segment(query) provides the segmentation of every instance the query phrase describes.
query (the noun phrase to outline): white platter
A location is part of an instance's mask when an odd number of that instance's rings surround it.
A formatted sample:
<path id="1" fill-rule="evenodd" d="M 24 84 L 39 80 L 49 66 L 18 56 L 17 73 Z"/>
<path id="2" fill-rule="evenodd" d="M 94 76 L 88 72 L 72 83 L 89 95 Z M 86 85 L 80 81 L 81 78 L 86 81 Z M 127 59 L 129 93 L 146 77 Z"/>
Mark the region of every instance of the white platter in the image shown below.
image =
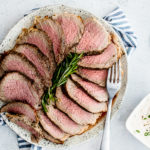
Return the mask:
<path id="1" fill-rule="evenodd" d="M 71 13 L 76 14 L 82 17 L 82 18 L 93 17 L 97 18 L 106 28 L 109 32 L 111 32 L 117 36 L 119 40 L 119 42 L 125 54 L 126 55 L 123 55 L 121 59 L 122 69 L 124 73 L 122 81 L 121 89 L 118 94 L 112 111 L 112 116 L 119 109 L 121 101 L 122 101 L 125 91 L 127 83 L 127 75 L 128 69 L 126 52 L 121 40 L 113 29 L 107 22 L 102 19 L 96 17 L 92 14 L 87 11 L 79 9 L 69 7 L 61 5 L 55 5 L 53 6 L 49 6 L 41 8 L 40 9 L 33 12 L 20 20 L 9 32 L 5 38 L 0 46 L 0 53 L 2 53 L 10 49 L 15 45 L 15 41 L 18 36 L 23 28 L 27 28 L 31 26 L 33 22 L 35 16 L 39 16 L 43 17 L 47 15 L 50 16 L 59 13 L 67 12 Z M 102 119 L 97 125 L 83 134 L 81 135 L 77 135 L 70 138 L 62 145 L 58 144 L 55 144 L 43 139 L 36 145 L 43 147 L 56 148 L 57 150 L 61 148 L 61 149 L 64 148 L 65 149 L 85 141 L 93 137 L 98 135 L 103 128 L 103 126 L 104 120 Z M 14 124 L 8 121 L 4 114 L 3 116 L 4 120 L 5 120 L 9 127 L 13 130 L 21 137 L 27 141 L 31 143 L 32 143 L 31 139 L 30 138 L 30 133 L 26 131 Z M 0 100 L 0 108 L 3 104 Z"/>

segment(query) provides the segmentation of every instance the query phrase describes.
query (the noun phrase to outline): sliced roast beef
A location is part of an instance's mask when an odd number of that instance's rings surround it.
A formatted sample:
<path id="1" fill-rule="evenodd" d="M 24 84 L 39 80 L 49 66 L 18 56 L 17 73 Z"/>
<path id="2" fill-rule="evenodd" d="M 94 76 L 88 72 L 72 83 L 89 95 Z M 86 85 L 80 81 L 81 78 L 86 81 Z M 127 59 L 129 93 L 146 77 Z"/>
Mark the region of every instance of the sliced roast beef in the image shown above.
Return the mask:
<path id="1" fill-rule="evenodd" d="M 53 44 L 53 49 L 55 57 L 56 62 L 59 63 L 63 60 L 64 56 L 64 52 L 65 48 L 64 46 L 64 42 L 62 38 L 62 33 L 63 35 L 61 27 L 58 23 L 58 22 L 51 19 L 52 18 L 44 17 L 42 20 L 40 17 L 36 17 L 35 22 L 36 27 L 39 29 L 43 30 L 48 36 L 52 42 Z"/>
<path id="2" fill-rule="evenodd" d="M 90 53 L 94 51 L 94 52 L 97 51 L 95 52 L 100 52 L 105 48 L 106 48 L 110 41 L 110 37 L 108 33 L 105 28 L 104 28 L 102 24 L 99 23 L 96 19 L 92 18 L 88 18 L 84 20 L 84 32 L 82 37 L 79 43 L 76 48 L 76 53 L 84 53 L 82 52 L 86 53 L 90 52 Z"/>
<path id="3" fill-rule="evenodd" d="M 95 113 L 102 112 L 106 112 L 107 110 L 107 103 L 105 102 L 101 102 L 101 103 L 96 101 L 85 93 L 81 88 L 76 85 L 75 84 L 72 80 L 68 79 L 66 85 L 66 89 L 70 97 L 76 102 L 90 112 Z"/>
<path id="4" fill-rule="evenodd" d="M 26 116 L 32 120 L 35 121 L 37 120 L 37 116 L 36 115 L 35 110 L 33 110 L 30 106 L 30 105 L 20 102 L 12 102 L 7 104 L 1 108 L 1 112 L 6 112 L 10 113 L 21 114 Z"/>
<path id="5" fill-rule="evenodd" d="M 73 121 L 66 115 L 62 112 L 56 108 L 53 107 L 55 106 L 50 105 L 48 106 L 48 110 L 47 114 L 50 119 L 61 129 L 65 132 L 71 135 L 80 134 L 85 131 L 88 127 L 89 126 L 83 126 L 79 125 Z"/>
<path id="6" fill-rule="evenodd" d="M 19 36 L 17 40 L 17 43 L 20 44 L 28 43 L 37 46 L 42 53 L 49 58 L 50 65 L 51 69 L 51 72 L 55 72 L 54 71 L 56 67 L 55 61 L 54 59 L 54 55 L 52 49 L 52 44 L 51 42 L 45 33 L 45 32 L 42 31 L 34 28 L 30 28 L 28 29 L 23 29 L 21 34 Z"/>
<path id="7" fill-rule="evenodd" d="M 61 140 L 61 141 L 65 141 L 69 136 L 69 135 L 65 133 L 52 122 L 42 111 L 39 111 L 38 114 L 39 119 L 41 124 L 45 131 L 55 138 Z"/>
<path id="8" fill-rule="evenodd" d="M 101 87 L 94 83 L 87 81 L 84 80 L 78 76 L 74 74 L 71 75 L 71 76 L 74 81 L 76 82 L 86 91 L 94 98 L 98 101 L 100 102 L 104 102 L 108 100 L 108 94 L 106 88 Z"/>
<path id="9" fill-rule="evenodd" d="M 79 61 L 78 65 L 83 66 L 81 67 L 96 68 L 101 68 L 99 69 L 107 68 L 111 67 L 113 64 L 114 63 L 117 61 L 117 50 L 116 46 L 112 43 L 104 50 L 105 51 L 101 54 L 89 56 L 85 56 Z"/>
<path id="10" fill-rule="evenodd" d="M 27 117 L 23 115 L 18 115 L 6 114 L 7 118 L 12 122 L 16 124 L 24 129 L 28 131 L 33 135 L 35 135 L 33 136 L 37 139 L 40 139 L 41 135 L 41 131 L 39 127 L 36 125 L 38 124 L 32 121 Z"/>
<path id="11" fill-rule="evenodd" d="M 77 74 L 81 76 L 83 78 L 88 80 L 101 86 L 105 86 L 107 77 L 107 70 L 106 69 L 102 70 L 96 70 L 83 68 L 79 68 L 77 72 Z"/>
<path id="12" fill-rule="evenodd" d="M 53 142 L 56 143 L 61 143 L 60 141 L 54 138 L 41 129 L 39 125 L 36 123 L 28 119 L 29 118 L 23 115 L 16 115 L 6 114 L 6 115 L 10 121 L 16 124 L 24 129 L 28 131 L 32 134 L 31 139 L 33 142 L 38 141 L 40 141 L 38 140 L 42 137 L 48 139 L 48 140 Z"/>
<path id="13" fill-rule="evenodd" d="M 35 81 L 35 87 L 37 88 L 39 95 L 39 96 L 43 95 L 43 86 L 44 86 L 42 82 L 42 79 L 37 70 L 26 58 L 21 55 L 17 53 L 13 53 L 15 52 L 11 53 L 5 56 L 4 58 L 1 62 L 1 66 L 4 71 L 5 72 L 16 71 L 21 73 L 25 75 L 34 81 Z"/>
<path id="14" fill-rule="evenodd" d="M 61 14 L 58 14 L 54 16 L 53 15 L 53 19 L 57 20 L 61 26 L 64 34 L 65 44 L 65 46 L 67 50 L 72 47 L 79 42 L 80 38 L 81 38 L 83 33 L 84 27 L 81 17 L 77 16 L 73 14 L 65 13 Z"/>
<path id="15" fill-rule="evenodd" d="M 70 99 L 64 95 L 60 87 L 59 86 L 56 90 L 56 96 L 58 100 L 57 100 L 56 104 L 57 108 L 58 108 L 65 113 L 73 120 L 77 123 L 83 125 L 91 124 L 95 124 L 96 121 L 101 114 L 100 113 L 96 114 L 93 114 L 86 111 L 76 104 Z"/>
<path id="16" fill-rule="evenodd" d="M 15 51 L 24 55 L 27 59 L 33 63 L 39 72 L 42 77 L 43 77 L 45 85 L 49 87 L 51 84 L 51 79 L 53 75 L 53 71 L 52 73 L 49 63 L 49 62 L 46 56 L 45 56 L 36 48 L 32 46 L 28 45 L 19 45 L 16 49 L 15 47 Z"/>
<path id="17" fill-rule="evenodd" d="M 9 102 L 18 101 L 24 101 L 30 104 L 33 108 L 37 109 L 41 108 L 41 102 L 39 97 L 36 91 L 33 87 L 33 86 L 30 81 L 30 80 L 27 79 L 22 75 L 16 72 L 12 72 L 14 73 L 9 73 L 4 76 L 1 80 L 0 83 L 0 99 L 3 101 Z"/>

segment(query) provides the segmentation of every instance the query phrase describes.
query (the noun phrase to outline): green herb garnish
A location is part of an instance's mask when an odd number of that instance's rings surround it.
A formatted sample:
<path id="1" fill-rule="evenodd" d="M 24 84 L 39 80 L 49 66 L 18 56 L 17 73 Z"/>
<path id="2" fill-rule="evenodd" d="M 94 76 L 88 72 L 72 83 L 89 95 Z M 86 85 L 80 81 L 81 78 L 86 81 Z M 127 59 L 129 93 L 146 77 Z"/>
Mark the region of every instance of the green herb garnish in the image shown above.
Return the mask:
<path id="1" fill-rule="evenodd" d="M 83 57 L 83 53 L 81 54 L 70 53 L 57 67 L 55 72 L 54 73 L 52 80 L 52 86 L 48 88 L 48 89 L 45 93 L 42 99 L 42 103 L 43 109 L 46 113 L 47 111 L 46 105 L 50 104 L 51 101 L 55 101 L 58 99 L 55 96 L 55 94 L 56 88 L 66 83 L 69 76 L 77 71 L 78 66 L 77 64 L 82 57 Z"/>
<path id="2" fill-rule="evenodd" d="M 143 118 L 143 120 L 146 120 L 148 118 Z"/>
<path id="3" fill-rule="evenodd" d="M 140 131 L 138 130 L 135 131 L 138 133 L 140 133 Z"/>
<path id="4" fill-rule="evenodd" d="M 146 132 L 145 131 L 144 136 L 150 136 L 150 132 Z"/>
<path id="5" fill-rule="evenodd" d="M 150 115 L 148 115 L 148 118 L 150 118 Z"/>

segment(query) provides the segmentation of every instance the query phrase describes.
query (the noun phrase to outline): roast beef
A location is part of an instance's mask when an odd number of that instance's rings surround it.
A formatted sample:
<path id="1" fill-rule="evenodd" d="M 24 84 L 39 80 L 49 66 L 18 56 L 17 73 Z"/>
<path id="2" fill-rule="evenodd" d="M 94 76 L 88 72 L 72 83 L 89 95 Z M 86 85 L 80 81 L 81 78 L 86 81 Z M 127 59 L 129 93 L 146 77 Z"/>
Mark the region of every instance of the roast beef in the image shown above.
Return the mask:
<path id="1" fill-rule="evenodd" d="M 101 86 L 105 86 L 106 84 L 107 74 L 107 70 L 106 69 L 102 70 L 87 69 L 85 68 L 80 68 L 77 70 L 77 74 L 79 75 L 83 78 L 97 84 Z"/>
<path id="2" fill-rule="evenodd" d="M 55 57 L 56 62 L 59 63 L 63 60 L 64 56 L 64 49 L 65 51 L 64 43 L 64 39 L 63 41 L 62 36 L 63 38 L 62 33 L 63 35 L 61 27 L 58 23 L 59 22 L 55 21 L 48 17 L 40 18 L 41 17 L 36 17 L 35 22 L 36 27 L 39 29 L 43 30 L 48 36 L 52 42 L 53 44 L 53 49 Z"/>
<path id="3" fill-rule="evenodd" d="M 20 102 L 12 102 L 7 104 L 1 108 L 1 112 L 6 112 L 10 113 L 21 114 L 26 116 L 32 120 L 35 121 L 37 120 L 37 118 L 35 110 L 33 110 L 30 106 L 30 105 Z"/>
<path id="4" fill-rule="evenodd" d="M 51 69 L 51 72 L 55 72 L 54 71 L 56 67 L 55 60 L 54 61 L 54 56 L 52 48 L 52 44 L 50 40 L 45 33 L 45 32 L 42 31 L 34 28 L 30 28 L 28 29 L 23 29 L 21 34 L 19 36 L 17 40 L 17 43 L 20 44 L 28 43 L 37 46 L 42 53 L 49 58 L 50 65 Z"/>
<path id="5" fill-rule="evenodd" d="M 91 124 L 95 124 L 95 123 L 97 119 L 101 114 L 100 113 L 96 114 L 93 114 L 86 111 L 76 104 L 70 99 L 64 95 L 60 87 L 59 86 L 56 90 L 56 96 L 58 100 L 57 99 L 56 104 L 57 108 L 58 108 L 65 113 L 74 121 L 79 124 L 84 125 Z"/>
<path id="6" fill-rule="evenodd" d="M 70 48 L 77 44 L 82 36 L 84 28 L 84 27 L 81 17 L 77 16 L 73 14 L 65 13 L 61 14 L 58 14 L 54 16 L 53 15 L 53 19 L 57 20 L 61 26 L 64 34 L 65 44 L 66 49 L 68 52 L 69 48 Z"/>
<path id="7" fill-rule="evenodd" d="M 39 111 L 38 114 L 39 119 L 42 126 L 45 131 L 55 138 L 61 140 L 62 141 L 66 140 L 69 136 L 69 135 L 65 133 L 52 122 L 51 121 L 42 111 Z"/>
<path id="8" fill-rule="evenodd" d="M 89 56 L 85 56 L 79 61 L 78 65 L 83 66 L 81 67 L 96 68 L 101 68 L 99 69 L 107 68 L 111 67 L 113 64 L 114 63 L 117 61 L 117 50 L 116 46 L 112 43 L 104 50 L 105 51 L 101 54 Z"/>
<path id="9" fill-rule="evenodd" d="M 0 99 L 3 101 L 9 102 L 18 101 L 24 101 L 30 104 L 33 108 L 37 109 L 41 108 L 41 102 L 39 97 L 36 91 L 33 87 L 33 86 L 30 81 L 30 80 L 27 79 L 22 75 L 16 72 L 12 72 L 14 73 L 9 73 L 4 76 L 1 80 L 0 83 Z"/>
<path id="10" fill-rule="evenodd" d="M 46 56 L 45 56 L 36 48 L 32 46 L 28 45 L 24 45 L 26 44 L 22 45 L 19 45 L 16 49 L 15 47 L 15 51 L 24 55 L 29 61 L 33 63 L 42 77 L 43 77 L 45 85 L 49 87 L 51 84 L 51 79 L 53 75 L 53 71 L 52 73 L 49 63 L 49 62 Z"/>
<path id="11" fill-rule="evenodd" d="M 34 84 L 37 89 L 37 90 L 40 97 L 43 93 L 43 86 L 44 86 L 42 82 L 42 79 L 40 75 L 37 70 L 32 63 L 31 63 L 24 57 L 20 54 L 13 52 L 14 53 L 9 53 L 9 54 L 5 56 L 1 62 L 1 68 L 5 71 L 2 73 L 7 72 L 16 71 L 21 73 L 25 75 L 31 79 L 36 83 Z"/>
<path id="12" fill-rule="evenodd" d="M 107 110 L 107 103 L 105 102 L 98 102 L 96 101 L 84 92 L 81 88 L 76 85 L 75 84 L 72 80 L 68 79 L 66 85 L 66 89 L 68 93 L 69 96 L 76 102 L 81 106 L 90 112 L 95 113 L 102 112 L 106 112 Z"/>
<path id="13" fill-rule="evenodd" d="M 18 115 L 6 114 L 7 118 L 12 122 L 16 124 L 24 129 L 28 131 L 33 135 L 34 135 L 36 139 L 40 139 L 41 135 L 41 131 L 39 127 L 38 127 L 36 122 L 31 121 L 27 116 L 22 115 Z"/>
<path id="14" fill-rule="evenodd" d="M 61 129 L 65 132 L 71 135 L 80 134 L 85 131 L 88 127 L 89 126 L 83 126 L 79 125 L 73 121 L 66 115 L 62 112 L 56 108 L 53 107 L 55 106 L 50 105 L 46 108 L 48 108 L 48 110 L 47 114 L 50 119 Z"/>
<path id="15" fill-rule="evenodd" d="M 48 139 L 48 140 L 53 142 L 56 143 L 62 143 L 62 142 L 54 138 L 44 131 L 42 130 L 40 126 L 36 123 L 30 120 L 29 119 L 29 118 L 23 115 L 16 115 L 6 114 L 6 115 L 10 121 L 16 124 L 24 129 L 28 131 L 33 135 L 31 135 L 31 139 L 34 143 L 35 141 L 38 142 L 41 138 L 42 137 Z"/>
<path id="16" fill-rule="evenodd" d="M 104 102 L 108 100 L 108 94 L 106 88 L 104 88 L 99 86 L 94 83 L 87 81 L 84 80 L 78 76 L 74 74 L 71 75 L 71 76 L 73 80 L 79 84 L 84 90 L 88 92 L 88 94 L 89 94 L 98 101 L 100 102 Z"/>
<path id="17" fill-rule="evenodd" d="M 82 37 L 80 41 L 75 50 L 76 50 L 76 53 L 83 53 L 100 52 L 105 48 L 106 48 L 110 41 L 110 37 L 108 33 L 105 28 L 104 28 L 102 24 L 99 23 L 96 19 L 92 18 L 88 18 L 84 20 L 84 32 Z"/>

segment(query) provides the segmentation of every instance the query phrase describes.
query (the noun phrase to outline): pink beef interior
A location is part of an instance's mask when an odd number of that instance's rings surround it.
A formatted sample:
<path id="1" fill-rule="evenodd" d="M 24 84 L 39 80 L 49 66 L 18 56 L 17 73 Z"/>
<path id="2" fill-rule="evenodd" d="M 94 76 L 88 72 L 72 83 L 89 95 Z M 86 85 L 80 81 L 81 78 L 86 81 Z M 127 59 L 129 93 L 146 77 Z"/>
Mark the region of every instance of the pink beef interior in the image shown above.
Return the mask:
<path id="1" fill-rule="evenodd" d="M 36 100 L 33 96 L 30 89 L 29 88 L 26 82 L 23 82 L 19 80 L 10 80 L 6 82 L 3 89 L 4 93 L 5 96 L 9 99 L 14 100 L 18 100 L 27 101 L 30 105 L 34 107 L 35 103 L 36 105 Z"/>
<path id="2" fill-rule="evenodd" d="M 32 52 L 29 48 L 25 47 L 22 47 L 23 49 L 22 53 L 37 67 L 37 69 L 41 75 L 41 76 L 45 77 L 45 72 L 43 67 L 37 57 L 37 55 L 36 57 L 34 53 L 32 53 Z"/>

